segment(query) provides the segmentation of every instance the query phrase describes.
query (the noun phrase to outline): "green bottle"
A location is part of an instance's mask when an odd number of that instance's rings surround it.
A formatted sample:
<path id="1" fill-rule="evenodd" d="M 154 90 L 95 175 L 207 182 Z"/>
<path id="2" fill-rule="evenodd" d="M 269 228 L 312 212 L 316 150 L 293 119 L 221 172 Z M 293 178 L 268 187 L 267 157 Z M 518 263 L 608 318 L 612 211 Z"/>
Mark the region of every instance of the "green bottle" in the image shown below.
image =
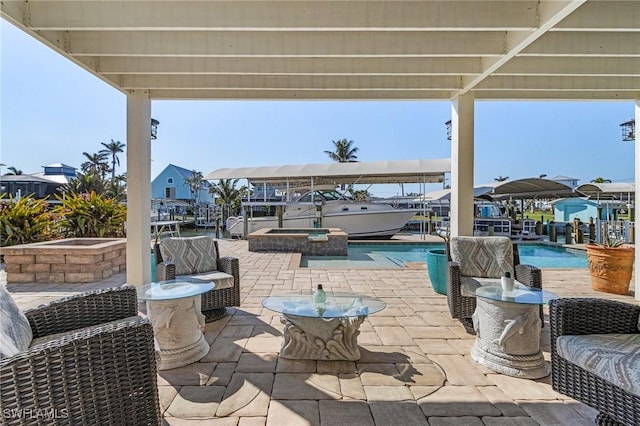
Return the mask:
<path id="1" fill-rule="evenodd" d="M 326 294 L 323 288 L 322 284 L 319 284 L 313 294 L 313 302 L 317 304 L 321 304 L 326 302 Z"/>

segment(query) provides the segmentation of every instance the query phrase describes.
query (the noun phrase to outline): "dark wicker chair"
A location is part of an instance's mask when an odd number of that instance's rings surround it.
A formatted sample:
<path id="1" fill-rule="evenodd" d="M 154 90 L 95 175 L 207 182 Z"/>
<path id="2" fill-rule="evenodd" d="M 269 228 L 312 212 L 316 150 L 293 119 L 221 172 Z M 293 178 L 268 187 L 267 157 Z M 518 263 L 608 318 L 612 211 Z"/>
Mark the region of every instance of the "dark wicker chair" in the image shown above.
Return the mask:
<path id="1" fill-rule="evenodd" d="M 153 330 L 148 320 L 139 316 L 135 287 L 125 287 L 96 291 L 59 300 L 24 312 L 31 326 L 34 338 L 52 336 L 45 343 L 34 344 L 27 350 L 0 360 L 0 411 L 3 425 L 47 424 L 156 425 L 161 421 L 158 395 Z"/>
<path id="2" fill-rule="evenodd" d="M 472 316 L 476 308 L 476 298 L 463 295 L 461 289 L 461 271 L 460 264 L 454 261 L 450 260 L 447 265 L 447 299 L 451 317 L 460 321 L 468 334 L 476 334 L 473 325 Z M 520 263 L 517 244 L 513 244 L 513 259 L 515 278 L 519 282 L 532 288 L 542 289 L 542 277 L 541 270 L 531 265 L 521 265 Z M 544 325 L 543 310 L 540 306 L 540 317 Z"/>
<path id="3" fill-rule="evenodd" d="M 232 287 L 227 288 L 215 289 L 202 295 L 201 300 L 201 310 L 207 322 L 210 322 L 221 318 L 225 315 L 226 311 L 225 307 L 240 306 L 240 286 L 239 259 L 232 257 L 221 257 L 218 242 L 213 240 L 218 271 L 234 276 L 233 277 L 234 282 Z M 172 280 L 181 277 L 176 275 L 176 271 L 175 264 L 162 258 L 162 239 L 154 245 L 154 251 L 156 263 L 156 281 Z"/>
<path id="4" fill-rule="evenodd" d="M 600 411 L 595 423 L 602 425 L 640 425 L 640 396 L 631 394 L 560 356 L 557 351 L 556 341 L 561 335 L 609 334 L 613 333 L 628 334 L 640 333 L 638 329 L 638 318 L 640 314 L 640 307 L 617 301 L 580 298 L 550 300 L 550 333 L 552 376 L 552 386 L 554 390 L 586 404 Z"/>

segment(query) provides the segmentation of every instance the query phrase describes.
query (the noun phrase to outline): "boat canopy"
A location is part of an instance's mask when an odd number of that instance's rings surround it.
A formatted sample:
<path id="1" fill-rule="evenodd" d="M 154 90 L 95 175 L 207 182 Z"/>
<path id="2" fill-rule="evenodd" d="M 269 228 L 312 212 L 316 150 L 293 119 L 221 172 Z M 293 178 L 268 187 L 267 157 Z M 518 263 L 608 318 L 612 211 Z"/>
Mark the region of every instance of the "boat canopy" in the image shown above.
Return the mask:
<path id="1" fill-rule="evenodd" d="M 635 183 L 615 182 L 617 183 L 589 183 L 583 184 L 577 187 L 577 190 L 593 199 L 602 200 L 627 200 L 635 198 Z"/>
<path id="2" fill-rule="evenodd" d="M 451 172 L 451 158 L 436 159 L 396 160 L 372 162 L 323 163 L 319 164 L 293 165 L 257 167 L 226 168 L 215 170 L 204 176 L 208 180 L 231 179 L 247 179 L 251 182 L 269 183 L 271 184 L 287 182 L 291 185 L 306 184 L 313 178 L 313 185 L 334 184 L 377 184 L 400 183 L 430 183 L 443 182 L 445 173 Z"/>

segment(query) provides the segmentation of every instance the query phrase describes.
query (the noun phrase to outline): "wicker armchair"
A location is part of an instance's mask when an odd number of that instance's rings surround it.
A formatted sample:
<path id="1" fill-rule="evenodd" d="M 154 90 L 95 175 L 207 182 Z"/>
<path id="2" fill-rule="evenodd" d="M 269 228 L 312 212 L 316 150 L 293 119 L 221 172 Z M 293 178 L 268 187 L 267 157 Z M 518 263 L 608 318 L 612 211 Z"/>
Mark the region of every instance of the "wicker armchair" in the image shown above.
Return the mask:
<path id="1" fill-rule="evenodd" d="M 600 411 L 595 423 L 602 425 L 640 425 L 640 396 L 632 394 L 568 360 L 559 354 L 557 340 L 560 336 L 573 335 L 617 335 L 638 334 L 640 307 L 617 301 L 580 298 L 550 300 L 550 333 L 552 377 L 552 386 L 554 390 L 586 404 Z M 617 370 L 623 366 L 616 364 Z"/>
<path id="2" fill-rule="evenodd" d="M 216 271 L 222 273 L 221 275 L 232 276 L 233 280 L 222 281 L 217 278 L 215 273 L 211 279 L 216 283 L 216 289 L 202 295 L 201 310 L 207 322 L 219 319 L 225 315 L 226 311 L 225 307 L 240 306 L 240 286 L 239 259 L 232 257 L 221 257 L 217 241 L 205 236 L 206 237 L 176 238 L 169 238 L 155 243 L 154 248 L 156 263 L 156 281 L 162 281 L 180 278 L 191 278 L 210 279 L 208 272 L 197 271 L 192 262 L 187 265 L 188 270 L 184 271 L 185 265 L 179 266 L 183 269 L 182 274 L 177 273 L 176 260 L 167 256 L 164 246 L 169 242 L 175 245 L 184 243 L 185 247 L 190 246 L 195 242 L 204 242 L 213 248 L 207 254 L 215 258 Z"/>
<path id="3" fill-rule="evenodd" d="M 138 307 L 135 287 L 126 287 L 97 291 L 62 299 L 25 312 L 32 329 L 34 341 L 27 350 L 0 360 L 0 411 L 3 425 L 46 424 L 155 425 L 161 422 L 158 394 L 153 329 L 148 320 L 138 316 Z"/>
<path id="4" fill-rule="evenodd" d="M 519 261 L 518 249 L 516 244 L 512 244 L 509 238 L 505 237 L 452 237 L 450 242 L 452 250 L 452 257 L 456 257 L 456 260 L 450 260 L 447 265 L 447 299 L 451 317 L 460 321 L 468 334 L 476 334 L 473 325 L 472 316 L 476 308 L 476 300 L 475 296 L 469 296 L 465 295 L 461 287 L 464 276 L 462 272 L 461 263 L 465 260 L 456 255 L 455 244 L 461 240 L 474 241 L 481 245 L 491 241 L 499 241 L 501 245 L 508 244 L 511 250 L 504 250 L 512 256 L 512 263 L 516 281 L 533 288 L 542 288 L 542 279 L 541 270 L 531 265 L 521 265 Z M 540 306 L 540 317 L 543 321 L 543 310 Z M 500 271 L 497 276 L 492 277 L 498 279 L 501 275 Z"/>

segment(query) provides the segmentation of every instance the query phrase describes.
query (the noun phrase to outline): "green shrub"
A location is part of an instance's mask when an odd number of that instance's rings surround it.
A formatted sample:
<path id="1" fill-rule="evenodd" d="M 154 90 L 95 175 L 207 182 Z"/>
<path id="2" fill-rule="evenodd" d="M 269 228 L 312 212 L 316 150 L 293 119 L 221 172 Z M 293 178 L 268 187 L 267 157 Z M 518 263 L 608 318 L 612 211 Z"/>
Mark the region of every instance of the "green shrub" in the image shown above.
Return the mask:
<path id="1" fill-rule="evenodd" d="M 0 242 L 2 246 L 7 246 L 37 242 L 49 240 L 52 236 L 51 227 L 53 222 L 50 214 L 47 210 L 47 204 L 45 200 L 33 198 L 31 195 L 23 197 L 16 201 L 11 197 L 6 200 L 6 194 L 0 194 Z"/>
<path id="2" fill-rule="evenodd" d="M 78 194 L 74 193 L 55 197 L 63 203 L 55 207 L 51 212 L 59 218 L 58 226 L 60 231 L 65 237 L 125 237 L 126 206 L 119 204 L 116 200 L 104 197 L 92 192 L 88 194 Z"/>

